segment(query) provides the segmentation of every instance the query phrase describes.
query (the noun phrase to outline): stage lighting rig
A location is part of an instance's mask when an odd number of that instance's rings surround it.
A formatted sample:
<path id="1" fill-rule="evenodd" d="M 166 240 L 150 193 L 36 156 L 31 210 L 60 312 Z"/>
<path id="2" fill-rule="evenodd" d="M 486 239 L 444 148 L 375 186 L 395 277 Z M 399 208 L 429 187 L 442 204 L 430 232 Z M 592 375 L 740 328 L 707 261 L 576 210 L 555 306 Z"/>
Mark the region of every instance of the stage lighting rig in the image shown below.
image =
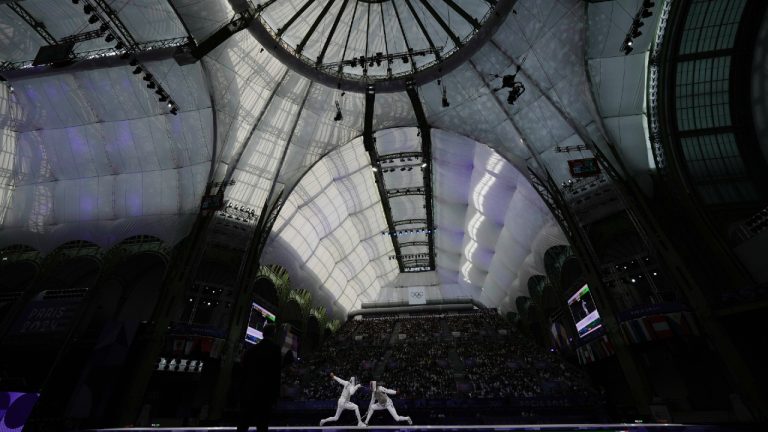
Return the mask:
<path id="1" fill-rule="evenodd" d="M 655 2 L 648 0 L 644 0 L 634 17 L 631 25 L 625 37 L 620 49 L 625 55 L 629 55 L 634 49 L 634 40 L 641 36 L 643 34 L 640 28 L 644 26 L 643 19 L 651 17 L 653 14 L 652 9 L 655 5 Z"/>

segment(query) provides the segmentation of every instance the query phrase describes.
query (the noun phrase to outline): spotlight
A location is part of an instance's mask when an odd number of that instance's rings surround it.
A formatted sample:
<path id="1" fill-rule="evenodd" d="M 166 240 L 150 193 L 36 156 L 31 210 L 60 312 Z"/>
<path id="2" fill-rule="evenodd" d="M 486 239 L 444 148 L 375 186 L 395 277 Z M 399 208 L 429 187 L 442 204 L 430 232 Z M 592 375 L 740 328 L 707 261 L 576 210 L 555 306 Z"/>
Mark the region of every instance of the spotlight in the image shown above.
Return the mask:
<path id="1" fill-rule="evenodd" d="M 135 75 L 141 74 L 140 73 L 144 70 L 140 67 L 142 66 L 138 66 L 131 72 Z"/>
<path id="2" fill-rule="evenodd" d="M 343 116 L 341 111 L 339 102 L 337 101 L 335 101 L 336 113 L 333 120 L 336 122 L 343 120 Z"/>
<path id="3" fill-rule="evenodd" d="M 378 170 L 378 168 L 374 166 L 371 168 L 373 172 L 377 172 Z"/>
<path id="4" fill-rule="evenodd" d="M 115 49 L 117 50 L 120 50 L 124 48 L 125 46 L 122 41 L 117 41 L 119 42 L 115 45 Z"/>
<path id="5" fill-rule="evenodd" d="M 162 88 L 158 88 L 155 92 L 158 96 L 162 96 L 164 94 L 164 90 Z"/>
<path id="6" fill-rule="evenodd" d="M 107 36 L 105 38 L 105 42 L 109 43 L 115 40 L 115 37 L 110 33 L 111 34 L 107 34 Z"/>
<path id="7" fill-rule="evenodd" d="M 154 89 L 156 88 L 156 84 L 152 81 L 151 81 L 147 84 L 147 88 L 150 89 Z"/>
<path id="8" fill-rule="evenodd" d="M 88 20 L 88 21 L 90 24 L 94 24 L 98 22 L 99 20 L 99 18 L 95 15 L 91 15 Z"/>
<path id="9" fill-rule="evenodd" d="M 643 9 L 641 15 L 643 18 L 647 18 L 652 16 L 652 11 L 651 11 L 648 9 Z"/>
<path id="10" fill-rule="evenodd" d="M 153 75 L 149 73 L 147 73 L 142 79 L 145 81 L 150 81 L 152 79 Z"/>
<path id="11" fill-rule="evenodd" d="M 164 94 L 160 96 L 159 101 L 162 102 L 166 102 L 168 100 L 168 96 Z"/>
<path id="12" fill-rule="evenodd" d="M 629 36 L 626 37 L 623 44 L 620 50 L 626 55 L 627 55 L 633 51 L 633 42 Z"/>
<path id="13" fill-rule="evenodd" d="M 130 66 L 137 66 L 138 64 L 138 60 L 135 58 L 133 58 L 129 63 Z"/>
<path id="14" fill-rule="evenodd" d="M 103 33 L 107 32 L 109 30 L 109 26 L 105 23 L 103 23 L 99 28 L 99 30 Z"/>
<path id="15" fill-rule="evenodd" d="M 170 111 L 171 114 L 173 115 L 177 115 L 178 113 L 178 108 L 174 106 Z"/>
<path id="16" fill-rule="evenodd" d="M 421 167 L 424 168 L 428 165 L 427 164 L 425 161 L 424 163 L 422 163 Z"/>
<path id="17" fill-rule="evenodd" d="M 83 6 L 83 11 L 85 14 L 89 14 L 93 13 L 94 9 L 91 5 L 87 4 Z"/>
<path id="18" fill-rule="evenodd" d="M 79 4 L 79 0 L 72 0 L 72 4 Z"/>
<path id="19" fill-rule="evenodd" d="M 655 6 L 655 2 L 654 2 L 650 0 L 644 0 L 643 5 L 644 8 L 651 8 Z"/>
<path id="20" fill-rule="evenodd" d="M 123 52 L 120 56 L 120 58 L 124 60 L 128 59 L 131 55 L 131 53 L 127 51 L 125 52 Z"/>

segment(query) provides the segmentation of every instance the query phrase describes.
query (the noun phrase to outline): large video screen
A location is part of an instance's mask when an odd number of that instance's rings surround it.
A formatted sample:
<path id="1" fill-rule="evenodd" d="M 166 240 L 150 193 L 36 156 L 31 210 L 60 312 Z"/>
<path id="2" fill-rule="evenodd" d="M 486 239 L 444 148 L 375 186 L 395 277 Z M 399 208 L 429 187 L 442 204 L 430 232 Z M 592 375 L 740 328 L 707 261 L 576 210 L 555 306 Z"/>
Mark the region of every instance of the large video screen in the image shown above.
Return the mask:
<path id="1" fill-rule="evenodd" d="M 245 341 L 249 343 L 254 344 L 263 339 L 262 330 L 266 324 L 275 322 L 276 316 L 256 303 L 252 303 L 252 308 L 250 313 L 249 322 L 246 332 Z"/>
<path id="2" fill-rule="evenodd" d="M 576 324 L 577 331 L 580 337 L 586 336 L 601 327 L 601 319 L 596 307 L 588 286 L 585 283 L 574 295 L 569 298 L 568 303 L 570 311 Z"/>

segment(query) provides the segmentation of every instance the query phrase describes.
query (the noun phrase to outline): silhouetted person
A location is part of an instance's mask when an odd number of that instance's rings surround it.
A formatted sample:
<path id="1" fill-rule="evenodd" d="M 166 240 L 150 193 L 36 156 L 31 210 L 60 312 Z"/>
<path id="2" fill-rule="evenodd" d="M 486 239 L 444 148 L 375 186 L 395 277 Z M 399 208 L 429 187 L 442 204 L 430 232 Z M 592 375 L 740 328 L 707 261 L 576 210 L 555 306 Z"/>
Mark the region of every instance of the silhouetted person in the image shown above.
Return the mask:
<path id="1" fill-rule="evenodd" d="M 292 366 L 296 359 L 294 354 L 292 350 L 288 350 L 283 357 L 283 365 L 282 363 L 283 368 L 288 368 L 288 367 Z"/>
<path id="2" fill-rule="evenodd" d="M 237 430 L 243 432 L 248 430 L 249 425 L 255 424 L 258 431 L 267 431 L 272 410 L 279 397 L 281 365 L 282 357 L 280 348 L 274 340 L 276 331 L 275 326 L 271 325 L 266 325 L 263 330 L 263 340 L 247 349 L 242 360 L 243 379 L 241 380 L 240 399 L 241 408 L 240 419 Z"/>

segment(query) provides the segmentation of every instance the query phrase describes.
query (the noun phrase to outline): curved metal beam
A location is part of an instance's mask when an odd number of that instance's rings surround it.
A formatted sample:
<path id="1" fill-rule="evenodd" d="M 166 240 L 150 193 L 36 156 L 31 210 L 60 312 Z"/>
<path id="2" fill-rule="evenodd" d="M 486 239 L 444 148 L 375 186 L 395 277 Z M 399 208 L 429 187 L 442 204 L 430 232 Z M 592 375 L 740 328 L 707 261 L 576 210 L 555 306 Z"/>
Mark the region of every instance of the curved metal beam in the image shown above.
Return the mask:
<path id="1" fill-rule="evenodd" d="M 283 73 L 278 82 L 270 93 L 269 97 L 262 107 L 256 119 L 247 136 L 237 150 L 234 160 L 227 163 L 227 169 L 222 180 L 222 184 L 220 188 L 220 192 L 223 193 L 224 189 L 231 179 L 250 141 L 261 122 L 272 102 L 288 75 L 288 68 Z M 225 136 L 224 141 L 227 139 L 231 130 L 231 125 Z"/>
<path id="2" fill-rule="evenodd" d="M 375 99 L 375 88 L 371 86 L 367 89 L 365 103 L 363 140 L 365 151 L 368 153 L 372 163 L 376 163 L 378 159 L 374 136 L 373 123 L 373 118 Z M 385 184 L 381 170 L 374 172 L 375 181 L 379 195 L 389 232 L 395 231 L 393 218 L 389 200 L 388 192 L 385 188 Z M 396 257 L 402 254 L 397 240 L 394 236 L 390 236 Z M 398 268 L 401 273 L 405 270 L 401 259 L 398 259 Z"/>
<path id="3" fill-rule="evenodd" d="M 301 53 L 306 44 L 314 33 L 319 24 L 323 19 L 326 15 L 336 0 L 329 0 L 325 7 L 322 10 L 313 23 L 308 31 L 305 35 L 301 42 L 297 45 L 296 50 L 299 53 Z"/>
<path id="4" fill-rule="evenodd" d="M 426 28 L 418 16 L 410 0 L 405 0 L 405 2 L 423 34 L 433 52 L 435 52 L 435 56 L 438 61 L 440 61 L 441 57 L 434 44 Z M 412 64 L 414 59 L 411 59 Z"/>
<path id="5" fill-rule="evenodd" d="M 412 49 L 405 30 L 395 1 L 391 2 L 401 33 L 404 42 L 406 47 L 406 50 L 410 53 Z M 413 72 L 416 73 L 416 68 L 413 62 L 413 58 L 411 56 L 411 67 Z"/>
<path id="6" fill-rule="evenodd" d="M 478 20 L 472 16 L 463 9 L 452 0 L 442 0 L 447 4 L 463 18 L 472 25 L 475 30 L 479 30 L 481 26 Z"/>
<path id="7" fill-rule="evenodd" d="M 346 10 L 347 5 L 349 0 L 344 0 L 336 17 L 327 38 L 319 55 L 316 64 L 318 65 L 322 64 L 325 54 L 334 35 L 339 23 L 342 16 Z"/>
<path id="8" fill-rule="evenodd" d="M 385 54 L 388 58 L 389 54 L 389 47 L 387 38 L 386 25 L 384 18 L 384 8 L 383 3 L 380 3 L 380 12 L 382 24 L 382 29 L 385 48 Z M 387 65 L 388 75 L 392 74 L 391 73 L 391 63 L 388 59 L 388 67 Z"/>
<path id="9" fill-rule="evenodd" d="M 420 132 L 422 160 L 427 162 L 426 166 L 422 168 L 423 180 L 423 187 L 427 224 L 427 234 L 429 258 L 429 266 L 431 270 L 435 270 L 435 248 L 433 206 L 432 164 L 431 149 L 432 145 L 431 140 L 431 130 L 426 117 L 416 86 L 412 83 L 406 89 L 407 93 L 412 104 Z"/>
<path id="10" fill-rule="evenodd" d="M 442 18 L 439 14 L 431 5 L 428 0 L 420 0 L 424 6 L 443 29 L 450 38 L 454 42 L 455 46 L 459 47 L 463 45 L 463 43 L 460 38 L 459 38 Z"/>
<path id="11" fill-rule="evenodd" d="M 258 268 L 258 262 L 261 258 L 261 254 L 278 215 L 282 207 L 286 200 L 284 196 L 285 189 L 277 190 L 277 184 L 293 138 L 296 132 L 305 105 L 313 87 L 314 83 L 310 82 L 305 92 L 292 125 L 283 150 L 268 194 L 258 223 L 258 227 L 254 232 L 249 250 L 255 243 L 256 249 L 250 258 L 256 261 L 252 263 L 251 272 L 255 271 L 254 268 Z"/>
<path id="12" fill-rule="evenodd" d="M 345 41 L 344 49 L 342 53 L 341 60 L 343 61 L 346 54 L 353 25 L 356 16 L 358 4 L 358 2 L 355 2 L 355 7 L 354 5 L 352 17 L 350 21 L 350 24 Z M 343 66 L 340 62 L 339 67 L 339 71 L 341 71 Z"/>
<path id="13" fill-rule="evenodd" d="M 290 27 L 316 0 L 309 0 L 280 28 L 278 29 L 277 34 L 278 37 L 282 36 Z"/>

